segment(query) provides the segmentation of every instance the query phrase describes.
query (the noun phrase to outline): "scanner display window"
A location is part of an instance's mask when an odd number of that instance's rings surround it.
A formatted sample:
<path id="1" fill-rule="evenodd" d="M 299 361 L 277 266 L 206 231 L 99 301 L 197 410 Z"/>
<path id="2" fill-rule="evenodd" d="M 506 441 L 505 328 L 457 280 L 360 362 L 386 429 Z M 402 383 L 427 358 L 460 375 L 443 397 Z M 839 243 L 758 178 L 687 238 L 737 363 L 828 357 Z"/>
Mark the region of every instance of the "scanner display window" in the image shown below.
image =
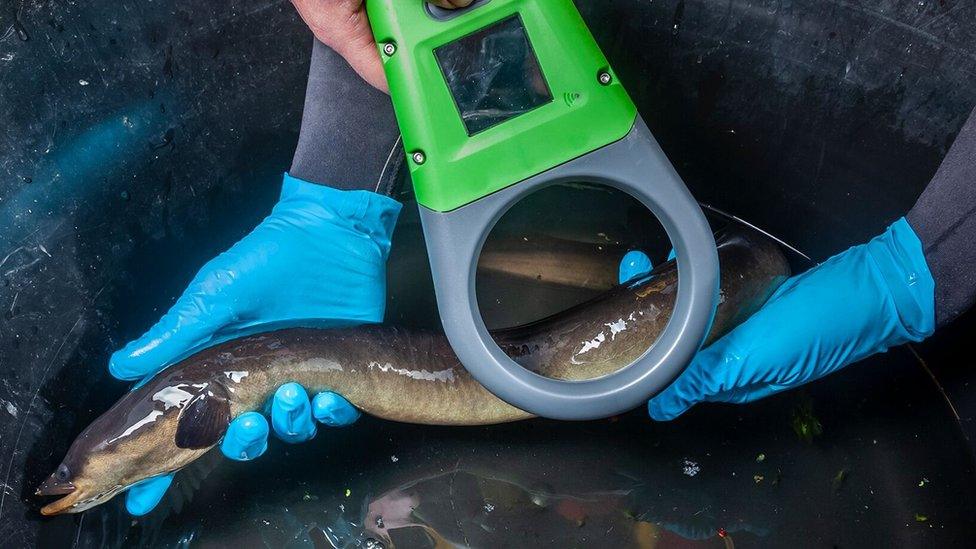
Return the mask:
<path id="1" fill-rule="evenodd" d="M 468 135 L 473 135 L 552 101 L 552 94 L 542 74 L 539 62 L 532 48 L 520 17 L 515 15 L 436 49 L 434 53 L 465 125 Z"/>

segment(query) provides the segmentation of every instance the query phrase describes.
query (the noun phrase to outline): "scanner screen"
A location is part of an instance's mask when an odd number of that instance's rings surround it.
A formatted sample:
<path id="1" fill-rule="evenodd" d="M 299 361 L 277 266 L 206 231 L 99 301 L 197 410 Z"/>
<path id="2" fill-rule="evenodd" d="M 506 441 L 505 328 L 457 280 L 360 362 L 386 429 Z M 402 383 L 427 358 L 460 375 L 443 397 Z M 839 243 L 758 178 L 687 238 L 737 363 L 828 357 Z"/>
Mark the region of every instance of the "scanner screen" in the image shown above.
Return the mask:
<path id="1" fill-rule="evenodd" d="M 514 15 L 436 49 L 434 53 L 465 125 L 468 135 L 473 135 L 552 101 L 552 94 L 542 74 L 538 59 L 533 50 L 520 17 Z"/>

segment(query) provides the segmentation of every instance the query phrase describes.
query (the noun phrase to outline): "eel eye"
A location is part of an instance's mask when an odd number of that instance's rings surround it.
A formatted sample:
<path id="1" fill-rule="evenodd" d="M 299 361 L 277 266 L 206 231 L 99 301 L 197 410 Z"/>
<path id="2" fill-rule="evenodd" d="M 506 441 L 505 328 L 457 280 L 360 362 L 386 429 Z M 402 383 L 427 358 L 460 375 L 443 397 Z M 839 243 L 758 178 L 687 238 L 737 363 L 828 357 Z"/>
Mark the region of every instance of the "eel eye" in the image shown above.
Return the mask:
<path id="1" fill-rule="evenodd" d="M 55 475 L 58 481 L 63 482 L 67 482 L 70 477 L 70 471 L 66 465 L 62 464 L 56 469 Z"/>

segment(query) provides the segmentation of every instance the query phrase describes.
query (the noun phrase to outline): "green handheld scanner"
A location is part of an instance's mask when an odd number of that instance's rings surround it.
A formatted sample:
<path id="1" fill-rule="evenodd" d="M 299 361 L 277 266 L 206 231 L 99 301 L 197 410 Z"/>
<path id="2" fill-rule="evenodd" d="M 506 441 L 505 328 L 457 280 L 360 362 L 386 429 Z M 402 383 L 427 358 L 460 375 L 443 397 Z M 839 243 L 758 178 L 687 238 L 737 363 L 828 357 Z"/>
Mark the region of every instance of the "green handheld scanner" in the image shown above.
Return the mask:
<path id="1" fill-rule="evenodd" d="M 699 348 L 711 324 L 718 298 L 718 259 L 712 234 L 703 214 L 637 112 L 635 106 L 605 58 L 571 0 L 476 0 L 467 8 L 449 11 L 433 7 L 423 0 L 367 0 L 368 14 L 384 65 L 421 214 L 442 323 L 452 347 L 468 371 L 490 391 L 516 407 L 544 417 L 577 420 L 605 417 L 633 409 L 663 389 L 685 368 Z M 652 211 L 664 226 L 677 254 L 679 281 L 675 309 L 662 335 L 638 360 L 611 375 L 584 381 L 562 381 L 543 377 L 521 367 L 494 343 L 480 315 L 475 289 L 475 276 L 482 245 L 499 218 L 524 196 L 543 187 L 563 182 L 587 182 L 611 186 L 631 194 Z"/>

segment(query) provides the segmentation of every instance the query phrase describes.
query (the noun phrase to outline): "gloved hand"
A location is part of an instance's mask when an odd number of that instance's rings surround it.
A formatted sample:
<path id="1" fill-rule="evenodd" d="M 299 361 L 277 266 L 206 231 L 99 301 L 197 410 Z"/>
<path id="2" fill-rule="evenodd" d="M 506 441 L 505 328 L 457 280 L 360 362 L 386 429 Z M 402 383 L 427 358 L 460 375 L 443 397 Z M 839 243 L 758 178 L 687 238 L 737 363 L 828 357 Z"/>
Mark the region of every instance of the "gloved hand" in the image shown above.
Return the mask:
<path id="1" fill-rule="evenodd" d="M 385 305 L 385 265 L 389 252 L 391 236 L 401 205 L 393 199 L 366 191 L 341 191 L 303 181 L 285 174 L 280 201 L 261 224 L 230 249 L 205 265 L 172 307 L 148 332 L 112 355 L 109 365 L 110 373 L 120 379 L 131 380 L 149 376 L 192 351 L 251 332 L 285 325 L 307 325 L 329 327 L 382 321 Z M 332 425 L 345 425 L 355 421 L 359 413 L 342 397 L 329 393 L 319 394 L 310 402 L 303 388 L 295 384 L 287 384 L 278 389 L 269 410 L 276 433 L 287 442 L 304 442 L 316 434 L 314 419 Z M 230 426 L 221 446 L 226 456 L 240 461 L 261 456 L 267 446 L 268 424 L 262 415 L 255 413 L 239 416 Z M 166 474 L 134 485 L 127 494 L 127 509 L 134 515 L 145 514 L 157 505 L 173 477 Z"/>
<path id="2" fill-rule="evenodd" d="M 677 417 L 699 402 L 746 403 L 816 380 L 847 365 L 902 343 L 923 340 L 935 330 L 934 281 L 927 265 L 919 238 L 903 217 L 889 227 L 887 231 L 866 244 L 856 246 L 785 282 L 759 311 L 744 323 L 700 353 L 674 383 L 650 401 L 648 407 L 651 418 L 661 421 Z"/>

